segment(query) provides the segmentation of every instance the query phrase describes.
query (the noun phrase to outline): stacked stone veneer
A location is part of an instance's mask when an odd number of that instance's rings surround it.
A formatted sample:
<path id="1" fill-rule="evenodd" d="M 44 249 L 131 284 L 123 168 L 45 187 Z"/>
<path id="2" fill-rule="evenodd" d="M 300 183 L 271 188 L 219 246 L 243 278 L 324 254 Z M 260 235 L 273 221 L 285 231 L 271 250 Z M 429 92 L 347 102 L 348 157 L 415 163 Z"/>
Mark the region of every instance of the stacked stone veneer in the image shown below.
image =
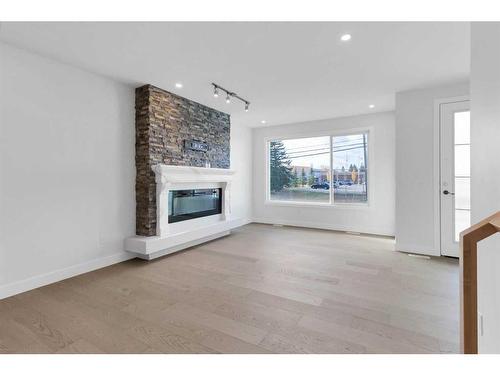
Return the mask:
<path id="1" fill-rule="evenodd" d="M 215 168 L 230 168 L 230 115 L 221 112 L 150 85 L 146 85 L 136 89 L 136 167 L 137 171 L 136 180 L 136 235 L 151 236 L 156 235 L 156 188 L 155 177 L 151 167 L 159 163 L 171 165 L 204 167 L 208 161 Z M 184 140 L 195 140 L 206 142 L 209 147 L 208 152 L 188 150 L 184 148 Z"/>

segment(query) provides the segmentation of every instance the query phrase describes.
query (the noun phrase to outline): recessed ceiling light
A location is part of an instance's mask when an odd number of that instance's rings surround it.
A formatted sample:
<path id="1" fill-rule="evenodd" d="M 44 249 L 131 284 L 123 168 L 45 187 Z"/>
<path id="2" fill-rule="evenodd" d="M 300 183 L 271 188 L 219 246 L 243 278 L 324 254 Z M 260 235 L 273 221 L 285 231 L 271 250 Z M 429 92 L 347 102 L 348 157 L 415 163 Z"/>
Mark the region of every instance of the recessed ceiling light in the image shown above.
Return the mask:
<path id="1" fill-rule="evenodd" d="M 375 108 L 375 105 L 374 104 L 370 104 L 369 107 L 371 109 Z"/>
<path id="2" fill-rule="evenodd" d="M 351 35 L 349 34 L 346 34 L 342 35 L 340 39 L 345 42 L 350 40 L 351 39 Z"/>
<path id="3" fill-rule="evenodd" d="M 175 86 L 177 88 L 182 88 L 183 86 L 183 84 L 181 83 L 176 83 Z"/>
<path id="4" fill-rule="evenodd" d="M 261 120 L 262 125 L 263 124 L 266 124 L 266 120 Z"/>

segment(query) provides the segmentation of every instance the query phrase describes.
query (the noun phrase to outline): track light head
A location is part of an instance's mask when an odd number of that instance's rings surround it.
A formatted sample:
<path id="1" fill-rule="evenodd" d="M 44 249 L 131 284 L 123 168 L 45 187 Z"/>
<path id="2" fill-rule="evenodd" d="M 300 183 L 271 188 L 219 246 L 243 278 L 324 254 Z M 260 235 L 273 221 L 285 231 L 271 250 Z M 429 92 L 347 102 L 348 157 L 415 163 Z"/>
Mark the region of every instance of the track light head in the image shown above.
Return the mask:
<path id="1" fill-rule="evenodd" d="M 243 98 L 236 93 L 225 88 L 213 82 L 212 81 L 213 91 L 213 95 L 215 98 L 219 97 L 219 93 L 220 91 L 221 95 L 226 94 L 226 98 L 225 100 L 227 104 L 230 104 L 232 99 L 234 98 L 242 102 L 244 105 L 245 112 L 249 111 L 250 102 L 247 100 Z"/>

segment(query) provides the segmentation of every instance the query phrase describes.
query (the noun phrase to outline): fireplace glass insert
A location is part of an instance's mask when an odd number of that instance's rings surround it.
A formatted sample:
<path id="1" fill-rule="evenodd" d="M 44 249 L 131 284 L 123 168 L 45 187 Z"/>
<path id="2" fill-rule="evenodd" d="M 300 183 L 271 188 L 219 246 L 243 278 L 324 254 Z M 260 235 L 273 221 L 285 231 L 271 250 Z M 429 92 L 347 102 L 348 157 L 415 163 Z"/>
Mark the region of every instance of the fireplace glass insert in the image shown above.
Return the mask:
<path id="1" fill-rule="evenodd" d="M 210 189 L 169 190 L 168 219 L 168 223 L 173 223 L 196 218 L 213 215 L 221 214 L 222 210 L 222 188 L 214 188 Z"/>

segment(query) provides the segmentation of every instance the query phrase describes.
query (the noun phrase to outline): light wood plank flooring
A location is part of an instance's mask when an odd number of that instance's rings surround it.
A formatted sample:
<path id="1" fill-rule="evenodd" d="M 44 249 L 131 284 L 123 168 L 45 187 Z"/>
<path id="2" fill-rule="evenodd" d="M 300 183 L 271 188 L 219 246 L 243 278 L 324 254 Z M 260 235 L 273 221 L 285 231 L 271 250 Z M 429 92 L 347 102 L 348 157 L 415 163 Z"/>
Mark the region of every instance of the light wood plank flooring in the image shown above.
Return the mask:
<path id="1" fill-rule="evenodd" d="M 451 259 L 418 259 L 394 251 L 394 240 L 385 238 L 353 235 L 319 230 L 251 224 L 236 230 L 229 236 L 173 255 L 149 262 L 136 259 L 63 281 L 0 301 L 0 353 L 451 353 L 458 352 L 459 332 L 458 261 Z"/>

